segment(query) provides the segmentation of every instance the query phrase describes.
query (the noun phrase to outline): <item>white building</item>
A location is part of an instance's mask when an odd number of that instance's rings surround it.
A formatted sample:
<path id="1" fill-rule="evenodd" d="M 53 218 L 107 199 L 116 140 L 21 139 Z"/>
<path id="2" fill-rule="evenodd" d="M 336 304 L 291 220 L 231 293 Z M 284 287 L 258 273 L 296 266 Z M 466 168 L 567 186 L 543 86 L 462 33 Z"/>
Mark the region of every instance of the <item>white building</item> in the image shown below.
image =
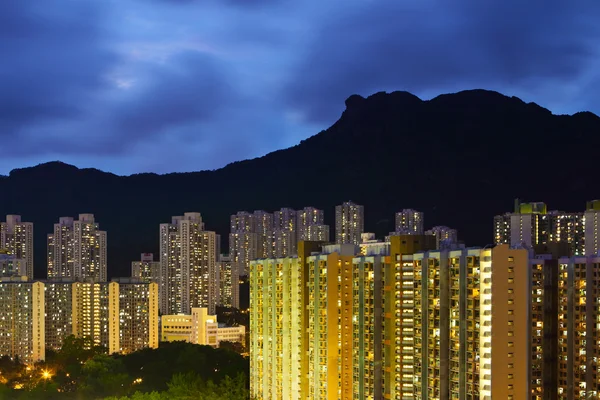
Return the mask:
<path id="1" fill-rule="evenodd" d="M 29 222 L 23 222 L 20 215 L 7 215 L 6 222 L 0 223 L 0 250 L 4 250 L 9 254 L 15 257 L 16 262 L 20 265 L 24 265 L 26 274 L 29 279 L 33 279 L 34 264 L 33 263 L 33 223 Z"/>
<path id="2" fill-rule="evenodd" d="M 171 223 L 160 224 L 160 307 L 163 314 L 187 313 L 194 307 L 207 307 L 214 311 L 216 305 L 215 300 L 210 294 L 211 277 L 215 278 L 216 258 L 216 232 L 205 231 L 200 213 L 185 213 L 184 216 L 174 216 Z"/>
<path id="3" fill-rule="evenodd" d="M 165 315 L 161 316 L 161 341 L 165 342 L 182 341 L 202 345 L 209 345 L 215 347 L 219 347 L 220 342 L 224 341 L 237 342 L 244 344 L 245 340 L 245 326 L 231 327 L 219 327 L 216 315 L 212 315 L 208 314 L 208 309 L 204 308 L 193 308 L 191 314 Z"/>
<path id="4" fill-rule="evenodd" d="M 361 235 L 364 231 L 364 207 L 351 202 L 345 202 L 341 205 L 336 206 L 336 244 L 350 244 L 359 245 L 361 242 Z"/>

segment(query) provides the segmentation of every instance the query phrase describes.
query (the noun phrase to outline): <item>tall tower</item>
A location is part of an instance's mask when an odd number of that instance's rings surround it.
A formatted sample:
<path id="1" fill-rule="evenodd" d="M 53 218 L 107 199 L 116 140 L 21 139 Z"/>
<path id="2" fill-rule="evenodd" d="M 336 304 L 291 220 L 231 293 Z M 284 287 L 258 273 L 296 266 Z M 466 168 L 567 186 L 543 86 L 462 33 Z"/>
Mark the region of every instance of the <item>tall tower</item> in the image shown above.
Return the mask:
<path id="1" fill-rule="evenodd" d="M 47 266 L 48 268 L 47 272 L 48 278 L 61 277 L 65 277 L 74 278 L 74 270 L 73 257 L 74 251 L 73 240 L 74 236 L 73 227 L 74 219 L 70 217 L 61 217 L 58 224 L 54 224 L 54 229 L 52 234 L 47 235 L 48 262 Z"/>
<path id="2" fill-rule="evenodd" d="M 361 242 L 361 235 L 364 231 L 364 207 L 351 202 L 346 202 L 336 207 L 336 244 L 350 244 L 359 245 Z"/>
<path id="3" fill-rule="evenodd" d="M 107 232 L 99 230 L 99 224 L 95 222 L 94 214 L 80 214 L 77 221 L 69 217 L 61 217 L 58 224 L 54 224 L 54 232 L 48 235 L 48 277 L 68 277 L 74 279 L 90 279 L 104 283 L 107 279 Z"/>
<path id="4" fill-rule="evenodd" d="M 600 255 L 600 200 L 589 201 L 586 208 L 584 221 L 585 225 L 585 255 L 590 256 L 596 256 Z"/>
<path id="5" fill-rule="evenodd" d="M 73 263 L 74 277 L 84 279 L 91 278 L 104 283 L 107 279 L 107 232 L 99 230 L 99 224 L 95 222 L 93 214 L 79 214 L 79 220 L 73 222 Z"/>
<path id="6" fill-rule="evenodd" d="M 29 279 L 33 279 L 33 223 L 27 222 L 22 222 L 21 215 L 7 215 L 6 222 L 0 223 L 0 250 L 4 249 L 17 260 L 22 260 L 17 262 L 22 264 L 24 261 L 26 274 Z"/>
<path id="7" fill-rule="evenodd" d="M 313 207 L 306 207 L 301 210 L 297 211 L 297 241 L 310 241 L 329 242 L 329 226 L 324 224 L 324 214 L 323 210 L 320 210 Z"/>
<path id="8" fill-rule="evenodd" d="M 189 313 L 192 307 L 206 307 L 214 309 L 215 305 L 209 293 L 209 282 L 216 266 L 216 232 L 205 231 L 200 213 L 185 213 L 184 216 L 173 217 L 171 224 L 160 224 L 160 307 L 163 314 Z"/>
<path id="9" fill-rule="evenodd" d="M 282 209 L 273 213 L 274 217 L 273 242 L 273 256 L 278 258 L 285 257 L 296 254 L 297 250 L 297 228 L 296 211 L 289 208 L 282 208 Z"/>
<path id="10" fill-rule="evenodd" d="M 231 216 L 230 220 L 229 253 L 231 260 L 238 269 L 238 275 L 242 276 L 248 274 L 248 268 L 250 261 L 257 258 L 257 246 L 258 236 L 254 230 L 254 215 L 245 211 L 241 211 Z"/>

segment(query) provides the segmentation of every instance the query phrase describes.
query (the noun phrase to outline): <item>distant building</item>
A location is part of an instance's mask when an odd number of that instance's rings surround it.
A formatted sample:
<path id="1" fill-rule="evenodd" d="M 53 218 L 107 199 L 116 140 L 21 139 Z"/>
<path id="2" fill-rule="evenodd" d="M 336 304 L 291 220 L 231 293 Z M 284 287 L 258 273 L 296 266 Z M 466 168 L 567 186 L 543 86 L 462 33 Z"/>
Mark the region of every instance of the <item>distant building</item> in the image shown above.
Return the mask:
<path id="1" fill-rule="evenodd" d="M 546 204 L 541 202 L 529 203 L 522 203 L 516 199 L 514 212 L 496 216 L 494 220 L 494 235 L 496 244 L 508 244 L 513 247 L 522 247 L 533 248 L 539 245 L 546 245 L 552 243 L 564 243 L 568 245 L 568 251 L 570 255 L 576 255 L 593 254 L 593 239 L 594 223 L 589 221 L 594 220 L 594 202 L 589 203 L 588 211 L 576 213 L 557 211 L 548 211 Z M 590 251 L 586 249 L 586 236 L 590 236 Z"/>
<path id="2" fill-rule="evenodd" d="M 423 228 L 424 224 L 424 217 L 423 213 L 412 209 L 405 209 L 401 211 L 396 213 L 395 219 L 396 225 L 395 232 L 398 234 L 414 234 L 419 235 L 423 234 L 424 230 Z"/>
<path id="3" fill-rule="evenodd" d="M 161 341 L 165 342 L 184 341 L 189 343 L 219 347 L 220 342 L 225 341 L 245 343 L 245 326 L 231 327 L 220 327 L 217 321 L 216 315 L 209 315 L 207 308 L 193 308 L 190 315 L 181 314 L 175 315 L 163 315 L 161 318 Z"/>
<path id="4" fill-rule="evenodd" d="M 230 221 L 229 248 L 229 254 L 233 263 L 238 267 L 238 275 L 247 275 L 248 267 L 250 261 L 258 257 L 258 235 L 255 231 L 254 215 L 245 211 L 241 211 L 231 216 Z"/>
<path id="5" fill-rule="evenodd" d="M 5 250 L 0 250 L 0 277 L 19 277 L 26 276 L 27 273 L 26 268 L 26 260 L 21 259 L 17 259 L 15 255 L 10 254 Z"/>
<path id="6" fill-rule="evenodd" d="M 437 249 L 444 249 L 448 250 L 454 248 L 458 242 L 458 235 L 457 230 L 450 228 L 446 226 L 436 226 L 431 229 L 426 231 L 424 235 L 431 235 L 435 237 Z"/>
<path id="7" fill-rule="evenodd" d="M 218 295 L 219 300 L 218 300 L 217 304 L 225 307 L 239 308 L 239 276 L 238 274 L 239 270 L 231 260 L 231 257 L 224 255 L 220 255 L 216 270 L 218 271 L 218 276 L 217 281 L 219 282 Z"/>
<path id="8" fill-rule="evenodd" d="M 69 217 L 60 218 L 59 223 L 54 225 L 54 232 L 48 236 L 48 277 L 69 277 L 75 279 L 92 279 L 104 283 L 107 279 L 107 232 L 99 230 L 99 225 L 95 221 L 93 214 L 80 214 L 77 221 Z"/>
<path id="9" fill-rule="evenodd" d="M 282 208 L 282 209 L 273 213 L 273 250 L 270 256 L 277 257 L 285 257 L 296 254 L 297 250 L 297 216 L 295 210 L 288 208 Z"/>
<path id="10" fill-rule="evenodd" d="M 585 255 L 590 256 L 600 256 L 600 200 L 595 200 L 587 203 L 587 205 L 584 217 L 585 221 L 584 223 L 585 239 Z"/>
<path id="11" fill-rule="evenodd" d="M 341 205 L 336 206 L 336 215 L 335 219 L 336 223 L 336 244 L 350 244 L 359 245 L 361 241 L 361 235 L 364 231 L 364 207 L 351 202 L 346 202 Z"/>
<path id="12" fill-rule="evenodd" d="M 306 207 L 296 212 L 297 222 L 297 241 L 318 241 L 329 242 L 330 238 L 329 226 L 324 224 L 324 211 L 311 207 Z"/>
<path id="13" fill-rule="evenodd" d="M 29 279 L 33 279 L 34 268 L 33 257 L 33 223 L 27 222 L 23 222 L 20 215 L 7 215 L 6 222 L 0 222 L 0 250 L 5 251 L 5 253 L 14 257 L 13 264 L 20 266 L 15 269 L 21 270 L 24 267 L 25 274 Z"/>
<path id="14" fill-rule="evenodd" d="M 155 282 L 159 283 L 160 279 L 160 261 L 154 261 L 154 257 L 152 253 L 142 253 L 141 256 L 140 261 L 136 261 L 132 262 L 132 269 L 131 276 L 139 279 L 145 282 Z"/>
<path id="15" fill-rule="evenodd" d="M 200 213 L 185 213 L 184 216 L 176 216 L 172 218 L 172 223 L 160 224 L 160 306 L 162 314 L 185 313 L 196 307 L 207 307 L 214 311 L 216 299 L 211 298 L 209 286 L 215 282 L 209 278 L 215 274 L 216 262 L 216 232 L 204 231 L 204 225 Z"/>

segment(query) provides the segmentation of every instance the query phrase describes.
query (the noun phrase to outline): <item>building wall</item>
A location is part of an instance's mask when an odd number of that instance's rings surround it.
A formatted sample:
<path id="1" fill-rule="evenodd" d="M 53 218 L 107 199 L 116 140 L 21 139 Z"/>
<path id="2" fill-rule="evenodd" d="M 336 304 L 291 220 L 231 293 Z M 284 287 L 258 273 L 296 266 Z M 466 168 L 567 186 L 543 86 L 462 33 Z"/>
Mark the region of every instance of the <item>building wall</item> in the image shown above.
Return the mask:
<path id="1" fill-rule="evenodd" d="M 18 357 L 23 363 L 30 364 L 45 359 L 45 326 L 44 321 L 45 315 L 44 284 L 40 282 L 34 283 L 16 280 L 11 282 L 0 282 L 0 356 Z"/>
<path id="2" fill-rule="evenodd" d="M 73 334 L 73 282 L 47 282 L 45 285 L 45 309 L 46 313 L 45 322 L 45 337 L 46 347 L 56 351 L 60 349 L 66 337 Z"/>

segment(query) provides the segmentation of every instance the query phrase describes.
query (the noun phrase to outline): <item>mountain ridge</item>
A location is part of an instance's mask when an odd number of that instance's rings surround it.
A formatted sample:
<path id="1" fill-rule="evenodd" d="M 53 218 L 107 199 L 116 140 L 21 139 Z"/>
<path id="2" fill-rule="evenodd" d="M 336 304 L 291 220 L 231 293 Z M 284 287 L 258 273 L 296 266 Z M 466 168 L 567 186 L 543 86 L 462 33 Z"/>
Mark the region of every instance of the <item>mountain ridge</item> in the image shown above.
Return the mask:
<path id="1" fill-rule="evenodd" d="M 94 213 L 101 229 L 108 231 L 109 276 L 129 275 L 130 261 L 136 260 L 141 252 L 158 252 L 158 226 L 187 211 L 201 211 L 207 228 L 221 234 L 223 253 L 227 250 L 229 216 L 237 211 L 261 209 L 272 211 L 284 207 L 314 206 L 325 210 L 326 221 L 334 232 L 334 206 L 349 199 L 365 206 L 366 228 L 381 237 L 394 229 L 394 213 L 404 208 L 414 208 L 425 212 L 425 226 L 447 225 L 459 230 L 459 236 L 469 245 L 485 245 L 492 241 L 492 216 L 511 210 L 514 198 L 547 202 L 551 209 L 583 210 L 586 201 L 595 197 L 596 158 L 594 149 L 600 147 L 600 118 L 589 111 L 570 115 L 555 115 L 539 105 L 490 91 L 470 90 L 423 100 L 407 92 L 379 92 L 367 97 L 353 95 L 346 98 L 346 109 L 332 126 L 292 146 L 253 159 L 234 162 L 215 170 L 164 174 L 144 173 L 121 176 L 91 168 L 79 168 L 58 161 L 14 170 L 0 181 L 0 215 L 21 214 L 24 220 L 35 223 L 35 277 L 43 277 L 46 271 L 45 238 L 60 216 L 74 216 L 86 212 Z"/>

